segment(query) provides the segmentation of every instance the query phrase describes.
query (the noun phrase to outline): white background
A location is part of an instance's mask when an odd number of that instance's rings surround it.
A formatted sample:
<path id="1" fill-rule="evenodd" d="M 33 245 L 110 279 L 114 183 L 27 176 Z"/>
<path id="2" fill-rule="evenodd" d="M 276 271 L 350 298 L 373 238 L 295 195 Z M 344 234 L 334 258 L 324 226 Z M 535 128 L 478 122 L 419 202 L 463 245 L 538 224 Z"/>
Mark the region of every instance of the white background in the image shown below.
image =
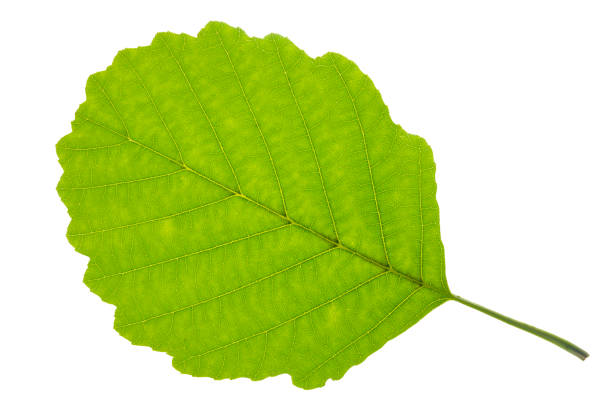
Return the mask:
<path id="1" fill-rule="evenodd" d="M 3 2 L 1 9 L 1 205 L 0 308 L 2 314 L 0 404 L 7 406 L 30 405 L 154 406 L 395 405 L 434 406 L 612 406 L 611 276 L 612 76 L 612 5 L 605 1 L 425 1 L 421 2 L 255 1 L 105 1 L 77 1 Z M 390 109 L 392 118 L 410 132 L 423 136 L 432 145 L 438 165 L 439 200 L 449 283 L 455 293 L 572 340 L 592 354 L 584 363 L 550 344 L 457 303 L 447 303 L 347 373 L 343 379 L 311 392 L 293 387 L 287 374 L 255 383 L 247 379 L 217 381 L 183 375 L 172 369 L 169 356 L 130 344 L 112 329 L 114 307 L 102 302 L 81 282 L 88 259 L 75 252 L 64 237 L 69 218 L 54 189 L 61 173 L 53 145 L 68 132 L 77 107 L 85 99 L 84 86 L 89 74 L 105 69 L 119 49 L 148 44 L 158 30 L 195 34 L 211 19 L 242 27 L 249 35 L 262 36 L 270 32 L 282 33 L 313 57 L 332 49 L 352 59 L 372 78 Z"/>

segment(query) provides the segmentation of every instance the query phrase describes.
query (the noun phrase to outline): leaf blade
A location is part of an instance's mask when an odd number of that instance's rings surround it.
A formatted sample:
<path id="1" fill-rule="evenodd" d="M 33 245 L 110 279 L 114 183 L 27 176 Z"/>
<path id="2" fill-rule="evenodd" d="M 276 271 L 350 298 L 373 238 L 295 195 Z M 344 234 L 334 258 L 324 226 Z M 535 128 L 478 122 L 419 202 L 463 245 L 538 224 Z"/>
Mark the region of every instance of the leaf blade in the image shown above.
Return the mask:
<path id="1" fill-rule="evenodd" d="M 58 144 L 58 154 L 65 171 L 57 190 L 73 215 L 68 237 L 77 250 L 92 258 L 84 281 L 104 300 L 117 305 L 116 329 L 130 341 L 172 354 L 176 368 L 194 375 L 261 378 L 282 373 L 291 373 L 295 384 L 307 389 L 323 385 L 328 378 L 340 378 L 346 371 L 450 297 L 444 276 L 433 172 L 424 174 L 423 167 L 434 170 L 431 151 L 420 137 L 409 135 L 391 121 L 388 110 L 370 80 L 352 62 L 332 53 L 313 60 L 287 40 L 276 35 L 256 40 L 226 25 L 211 23 L 196 37 L 159 34 L 150 47 L 122 51 L 111 67 L 88 82 L 87 102 L 79 109 L 73 131 Z M 154 79 L 142 69 L 153 59 L 159 77 Z M 82 181 L 84 169 L 90 172 L 88 183 Z"/>

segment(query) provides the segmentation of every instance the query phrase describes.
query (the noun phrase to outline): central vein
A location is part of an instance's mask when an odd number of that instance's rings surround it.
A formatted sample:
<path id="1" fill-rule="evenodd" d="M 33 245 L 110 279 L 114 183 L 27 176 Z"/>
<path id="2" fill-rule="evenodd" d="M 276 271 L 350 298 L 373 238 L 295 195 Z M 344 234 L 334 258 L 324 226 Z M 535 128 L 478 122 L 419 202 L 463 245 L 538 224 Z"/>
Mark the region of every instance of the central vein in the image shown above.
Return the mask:
<path id="1" fill-rule="evenodd" d="M 215 180 L 190 167 L 185 163 L 180 162 L 156 150 L 151 147 L 136 140 L 87 117 L 81 117 L 81 119 L 107 130 L 126 139 L 130 142 L 138 146 L 164 158 L 181 168 L 219 187 L 236 196 L 241 198 L 282 219 L 289 224 L 292 224 L 314 235 L 330 244 L 378 267 L 383 270 L 388 271 L 396 275 L 446 297 L 451 298 L 452 296 L 449 292 L 429 284 L 422 280 L 414 278 L 405 273 L 383 264 L 376 260 L 345 245 L 340 242 L 334 240 L 286 215 L 280 213 L 262 203 Z"/>

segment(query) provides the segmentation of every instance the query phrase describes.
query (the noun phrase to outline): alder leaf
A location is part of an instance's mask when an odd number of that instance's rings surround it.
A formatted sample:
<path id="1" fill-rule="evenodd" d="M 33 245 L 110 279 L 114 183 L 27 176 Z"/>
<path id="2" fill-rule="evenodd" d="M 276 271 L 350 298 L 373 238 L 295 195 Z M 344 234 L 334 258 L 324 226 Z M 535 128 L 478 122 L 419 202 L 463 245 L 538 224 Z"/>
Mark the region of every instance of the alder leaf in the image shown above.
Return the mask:
<path id="1" fill-rule="evenodd" d="M 58 143 L 57 152 L 64 172 L 57 189 L 72 218 L 67 237 L 77 251 L 91 257 L 84 281 L 103 300 L 117 306 L 114 329 L 133 343 L 169 353 L 177 370 L 196 376 L 260 379 L 288 372 L 297 386 L 308 389 L 324 385 L 328 378 L 336 379 L 445 301 L 456 300 L 558 344 L 584 359 L 586 353 L 562 339 L 510 319 L 453 295 L 447 285 L 439 225 L 432 151 L 422 138 L 407 133 L 392 121 L 377 89 L 352 61 L 332 52 L 313 60 L 284 37 L 272 34 L 262 39 L 248 37 L 242 30 L 219 23 L 209 23 L 196 37 L 160 32 L 149 46 L 120 51 L 110 67 L 89 77 L 86 88 L 87 100 L 78 108 L 71 132 Z"/>

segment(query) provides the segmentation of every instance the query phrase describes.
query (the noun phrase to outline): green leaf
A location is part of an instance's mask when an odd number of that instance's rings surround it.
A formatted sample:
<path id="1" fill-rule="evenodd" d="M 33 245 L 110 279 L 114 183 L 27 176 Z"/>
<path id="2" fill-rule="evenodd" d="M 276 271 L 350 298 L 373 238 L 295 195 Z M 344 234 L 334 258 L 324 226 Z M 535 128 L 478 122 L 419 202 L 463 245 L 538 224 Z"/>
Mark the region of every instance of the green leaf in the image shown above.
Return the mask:
<path id="1" fill-rule="evenodd" d="M 159 33 L 150 46 L 122 50 L 108 69 L 90 76 L 86 86 L 87 100 L 78 109 L 71 133 L 58 142 L 57 150 L 64 173 L 57 188 L 72 217 L 68 232 L 69 243 L 91 259 L 83 281 L 106 302 L 116 305 L 115 329 L 133 343 L 169 353 L 177 370 L 196 376 L 259 379 L 288 372 L 297 386 L 310 389 L 323 385 L 328 378 L 339 379 L 345 372 L 450 298 L 478 309 L 483 308 L 450 293 L 445 277 L 443 248 L 440 236 L 432 151 L 422 138 L 407 133 L 392 121 L 377 89 L 352 61 L 332 52 L 313 60 L 284 37 L 271 34 L 262 39 L 248 37 L 242 30 L 211 22 L 196 37 Z M 518 327 L 518 322 L 485 309 L 479 309 Z"/>

